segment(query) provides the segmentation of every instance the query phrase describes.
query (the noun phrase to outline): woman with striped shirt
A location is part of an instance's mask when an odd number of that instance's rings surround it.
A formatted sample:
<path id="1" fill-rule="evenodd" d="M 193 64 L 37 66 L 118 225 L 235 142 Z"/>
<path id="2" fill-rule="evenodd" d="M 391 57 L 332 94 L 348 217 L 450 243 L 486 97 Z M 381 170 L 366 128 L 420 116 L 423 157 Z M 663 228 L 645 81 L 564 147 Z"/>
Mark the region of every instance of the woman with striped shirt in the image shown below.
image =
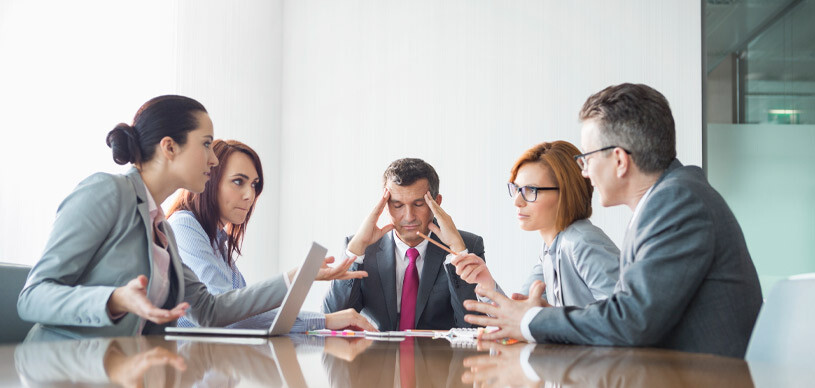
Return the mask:
<path id="1" fill-rule="evenodd" d="M 199 278 L 213 295 L 246 287 L 246 281 L 234 262 L 241 254 L 241 247 L 248 222 L 263 187 L 263 174 L 260 159 L 254 150 L 241 142 L 230 140 L 215 140 L 212 146 L 213 151 L 221 163 L 211 170 L 211 178 L 203 192 L 199 193 L 183 190 L 170 208 L 168 221 L 173 228 L 182 260 Z M 365 318 L 352 309 L 329 314 L 305 312 L 299 314 L 291 332 L 300 332 L 327 328 L 334 329 L 353 328 L 373 331 L 377 330 Z M 278 310 L 272 310 L 235 323 L 228 327 L 249 328 L 269 328 Z M 178 319 L 178 326 L 192 327 L 197 325 L 185 317 Z M 296 267 L 283 277 L 289 285 L 296 272 Z M 345 276 L 354 276 L 352 272 L 347 272 Z"/>

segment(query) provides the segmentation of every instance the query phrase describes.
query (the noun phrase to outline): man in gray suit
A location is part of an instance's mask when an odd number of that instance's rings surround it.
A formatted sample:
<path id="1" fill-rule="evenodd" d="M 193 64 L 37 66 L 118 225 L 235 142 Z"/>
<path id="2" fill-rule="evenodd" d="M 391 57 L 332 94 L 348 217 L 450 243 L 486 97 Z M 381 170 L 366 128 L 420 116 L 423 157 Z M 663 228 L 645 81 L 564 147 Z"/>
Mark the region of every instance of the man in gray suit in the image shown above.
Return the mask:
<path id="1" fill-rule="evenodd" d="M 352 307 L 372 320 L 379 330 L 432 329 L 444 330 L 454 327 L 471 327 L 462 319 L 466 313 L 462 301 L 475 298 L 474 286 L 462 280 L 450 262 L 454 256 L 420 237 L 417 232 L 428 235 L 434 240 L 445 244 L 456 252 L 470 252 L 484 258 L 483 238 L 471 233 L 457 230 L 451 218 L 439 206 L 443 197 L 439 194 L 439 178 L 432 166 L 420 159 L 407 158 L 394 161 L 386 170 L 383 177 L 384 193 L 374 210 L 364 221 L 355 235 L 346 238 L 346 256 L 357 258 L 350 271 L 367 271 L 368 277 L 364 279 L 334 280 L 324 301 L 323 310 L 326 314 Z M 380 228 L 375 224 L 387 205 L 392 224 Z"/>
<path id="2" fill-rule="evenodd" d="M 489 314 L 494 317 L 466 316 L 467 322 L 501 327 L 500 331 L 484 336 L 484 340 L 509 336 L 534 342 L 556 342 L 599 345 L 650 346 L 743 358 L 762 300 L 758 277 L 737 221 L 724 200 L 708 183 L 702 170 L 694 166 L 683 166 L 676 158 L 674 121 L 667 101 L 661 93 L 645 85 L 623 84 L 609 87 L 589 98 L 580 113 L 583 149 L 589 151 L 575 158 L 600 195 L 602 206 L 626 205 L 635 212 L 627 228 L 620 259 L 620 279 L 609 299 L 584 307 L 551 308 L 533 296 L 526 301 L 512 301 L 491 290 L 476 290 L 497 302 L 498 306 L 467 302 L 467 309 Z M 533 288 L 539 296 L 544 286 L 538 283 Z"/>

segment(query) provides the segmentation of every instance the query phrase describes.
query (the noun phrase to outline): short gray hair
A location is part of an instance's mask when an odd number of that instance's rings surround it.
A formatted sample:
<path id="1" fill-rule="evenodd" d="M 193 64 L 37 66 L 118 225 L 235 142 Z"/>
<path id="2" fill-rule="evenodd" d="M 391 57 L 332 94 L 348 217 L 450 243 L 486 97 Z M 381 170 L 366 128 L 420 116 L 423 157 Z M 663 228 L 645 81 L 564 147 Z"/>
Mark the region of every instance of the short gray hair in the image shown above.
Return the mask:
<path id="1" fill-rule="evenodd" d="M 390 164 L 383 175 L 383 187 L 389 181 L 401 186 L 409 186 L 421 179 L 427 179 L 430 193 L 435 198 L 439 192 L 439 179 L 435 170 L 432 166 L 421 159 L 415 158 L 403 158 L 395 161 Z"/>
<path id="2" fill-rule="evenodd" d="M 647 85 L 626 83 L 608 87 L 588 98 L 579 114 L 580 121 L 597 120 L 601 146 L 619 146 L 630 152 L 634 163 L 644 172 L 649 173 L 665 171 L 676 156 L 676 146 L 675 123 L 667 100 L 661 93 Z"/>

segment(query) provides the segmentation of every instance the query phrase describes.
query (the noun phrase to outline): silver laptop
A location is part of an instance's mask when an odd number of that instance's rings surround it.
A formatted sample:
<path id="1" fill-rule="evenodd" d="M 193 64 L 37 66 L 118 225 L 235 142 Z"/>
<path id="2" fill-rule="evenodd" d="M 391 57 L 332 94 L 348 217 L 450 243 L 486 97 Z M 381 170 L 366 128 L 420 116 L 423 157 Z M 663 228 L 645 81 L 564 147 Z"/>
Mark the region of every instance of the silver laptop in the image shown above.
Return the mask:
<path id="1" fill-rule="evenodd" d="M 267 337 L 288 334 L 292 327 L 314 280 L 327 254 L 327 249 L 313 241 L 310 251 L 303 264 L 298 270 L 292 283 L 274 320 L 268 329 L 248 329 L 205 327 L 184 328 L 180 327 L 165 327 L 165 333 L 193 335 L 226 336 L 236 336 Z"/>

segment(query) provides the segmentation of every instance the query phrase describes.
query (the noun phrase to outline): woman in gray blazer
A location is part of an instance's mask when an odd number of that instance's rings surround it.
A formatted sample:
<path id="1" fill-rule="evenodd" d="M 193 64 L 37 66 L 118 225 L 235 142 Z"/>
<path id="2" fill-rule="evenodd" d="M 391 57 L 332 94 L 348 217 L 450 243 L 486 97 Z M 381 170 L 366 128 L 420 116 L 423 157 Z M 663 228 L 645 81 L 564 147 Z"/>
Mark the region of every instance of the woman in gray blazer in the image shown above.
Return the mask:
<path id="1" fill-rule="evenodd" d="M 581 152 L 573 145 L 563 140 L 550 143 L 541 143 L 526 151 L 513 166 L 508 187 L 510 197 L 514 199 L 520 229 L 527 231 L 537 231 L 544 241 L 539 258 L 519 294 L 513 294 L 513 299 L 525 299 L 531 285 L 536 279 L 546 283 L 545 299 L 553 306 L 583 306 L 608 297 L 613 291 L 619 275 L 619 250 L 602 230 L 590 223 L 592 187 L 590 181 L 583 177 L 573 158 Z M 457 271 L 466 282 L 477 283 L 488 288 L 496 288 L 496 283 L 483 260 L 472 255 L 462 255 L 453 260 Z"/>
<path id="2" fill-rule="evenodd" d="M 173 232 L 165 220 L 160 204 L 180 187 L 196 193 L 203 191 L 211 169 L 219 163 L 212 150 L 213 126 L 205 108 L 198 102 L 187 97 L 168 95 L 154 98 L 140 108 L 131 125 L 121 123 L 108 133 L 106 143 L 112 148 L 114 161 L 119 164 L 133 163 L 133 167 L 124 175 L 97 173 L 82 181 L 60 206 L 42 257 L 32 269 L 18 300 L 18 312 L 22 319 L 37 323 L 28 334 L 27 341 L 72 338 L 158 334 L 186 313 L 198 324 L 206 326 L 223 326 L 278 307 L 286 294 L 287 286 L 282 274 L 246 288 L 217 295 L 210 294 L 194 273 L 181 262 Z M 317 278 L 323 280 L 341 276 L 366 276 L 364 273 L 345 273 L 352 261 L 331 269 L 324 265 Z"/>

